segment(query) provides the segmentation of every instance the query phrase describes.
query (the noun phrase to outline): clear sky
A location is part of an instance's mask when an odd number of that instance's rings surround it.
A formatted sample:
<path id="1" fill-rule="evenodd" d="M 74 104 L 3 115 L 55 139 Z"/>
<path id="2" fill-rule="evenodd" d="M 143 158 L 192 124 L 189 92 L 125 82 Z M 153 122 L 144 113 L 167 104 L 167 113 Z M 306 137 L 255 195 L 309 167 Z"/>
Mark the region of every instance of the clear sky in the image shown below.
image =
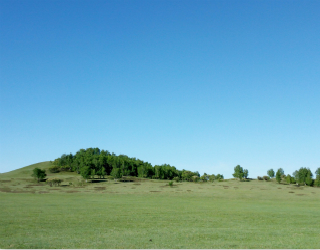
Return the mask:
<path id="1" fill-rule="evenodd" d="M 238 164 L 249 170 L 249 177 L 266 174 L 267 169 L 283 168 L 287 175 L 302 167 L 309 167 L 313 173 L 320 165 L 320 1 L 198 1 L 155 1 L 99 1 L 1 0 L 0 8 L 0 172 L 5 172 L 43 161 L 53 160 L 65 153 L 75 153 L 81 148 L 97 147 L 119 154 L 123 154 L 156 164 L 170 164 L 177 168 L 214 174 L 220 173 L 228 178 L 232 177 L 233 168 Z"/>

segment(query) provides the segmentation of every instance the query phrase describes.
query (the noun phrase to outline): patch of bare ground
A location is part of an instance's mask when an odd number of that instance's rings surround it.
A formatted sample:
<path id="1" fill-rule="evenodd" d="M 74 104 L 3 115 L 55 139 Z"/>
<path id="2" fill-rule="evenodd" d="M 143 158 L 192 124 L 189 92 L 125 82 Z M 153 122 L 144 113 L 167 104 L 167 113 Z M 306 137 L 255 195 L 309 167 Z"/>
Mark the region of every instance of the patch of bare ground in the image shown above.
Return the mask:
<path id="1" fill-rule="evenodd" d="M 95 189 L 95 191 L 105 190 L 107 188 L 105 187 L 94 187 Z"/>
<path id="2" fill-rule="evenodd" d="M 294 193 L 296 192 L 290 191 L 288 192 L 290 193 Z"/>
<path id="3" fill-rule="evenodd" d="M 10 183 L 12 181 L 10 180 L 0 180 L 0 183 Z"/>

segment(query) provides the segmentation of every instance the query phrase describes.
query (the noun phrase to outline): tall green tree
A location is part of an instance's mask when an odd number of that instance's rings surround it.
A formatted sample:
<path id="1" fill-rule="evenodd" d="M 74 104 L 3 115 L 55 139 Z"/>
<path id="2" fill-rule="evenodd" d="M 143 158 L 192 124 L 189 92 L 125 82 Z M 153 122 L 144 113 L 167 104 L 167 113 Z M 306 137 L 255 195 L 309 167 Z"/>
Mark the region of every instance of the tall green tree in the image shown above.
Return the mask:
<path id="1" fill-rule="evenodd" d="M 33 171 L 32 177 L 33 177 L 37 178 L 38 182 L 39 183 L 42 178 L 43 180 L 46 176 L 46 171 L 38 168 L 34 168 Z"/>
<path id="2" fill-rule="evenodd" d="M 244 176 L 244 172 L 243 168 L 239 165 L 238 165 L 234 168 L 234 172 L 233 175 L 235 178 L 239 178 L 241 180 Z"/>
<path id="3" fill-rule="evenodd" d="M 243 171 L 243 177 L 247 179 L 248 177 L 248 171 L 249 170 L 245 169 Z"/>
<path id="4" fill-rule="evenodd" d="M 320 166 L 315 172 L 316 178 L 315 179 L 314 186 L 319 187 L 320 187 Z"/>
<path id="5" fill-rule="evenodd" d="M 268 176 L 271 178 L 273 178 L 275 175 L 275 173 L 273 169 L 269 169 L 267 172 Z"/>
<path id="6" fill-rule="evenodd" d="M 276 179 L 279 184 L 280 184 L 281 180 L 281 176 L 283 173 L 283 169 L 281 168 L 279 168 L 276 173 Z"/>

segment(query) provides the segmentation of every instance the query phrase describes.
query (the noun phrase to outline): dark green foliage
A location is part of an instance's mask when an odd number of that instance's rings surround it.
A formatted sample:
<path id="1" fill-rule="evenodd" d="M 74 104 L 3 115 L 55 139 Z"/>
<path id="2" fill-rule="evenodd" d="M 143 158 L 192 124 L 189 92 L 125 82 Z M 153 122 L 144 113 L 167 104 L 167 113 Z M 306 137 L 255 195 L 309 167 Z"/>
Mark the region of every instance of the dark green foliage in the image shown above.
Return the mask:
<path id="1" fill-rule="evenodd" d="M 224 179 L 224 176 L 221 174 L 217 174 L 216 177 L 216 179 L 220 180 Z"/>
<path id="2" fill-rule="evenodd" d="M 171 181 L 168 183 L 171 188 L 173 185 L 173 181 Z"/>
<path id="3" fill-rule="evenodd" d="M 306 185 L 311 186 L 313 186 L 313 180 L 310 174 L 309 172 L 305 180 Z"/>
<path id="4" fill-rule="evenodd" d="M 248 177 L 248 171 L 249 170 L 245 169 L 243 171 L 243 177 L 247 179 Z"/>
<path id="5" fill-rule="evenodd" d="M 289 184 L 291 184 L 291 181 L 292 177 L 288 174 L 286 177 L 286 182 Z"/>
<path id="6" fill-rule="evenodd" d="M 101 174 L 103 178 L 105 178 L 106 172 L 104 167 L 102 167 Z"/>
<path id="7" fill-rule="evenodd" d="M 60 168 L 57 166 L 53 166 L 49 168 L 49 172 L 53 173 L 57 173 L 60 172 Z"/>
<path id="8" fill-rule="evenodd" d="M 310 169 L 309 168 L 301 167 L 299 170 L 294 172 L 294 175 L 297 183 L 299 184 L 303 184 L 308 185 L 306 180 L 308 177 L 309 175 L 308 183 L 311 183 L 310 178 L 312 179 L 313 174 L 312 173 Z"/>
<path id="9" fill-rule="evenodd" d="M 269 176 L 263 176 L 262 179 L 267 181 L 271 178 Z"/>
<path id="10" fill-rule="evenodd" d="M 320 187 L 320 168 L 319 168 L 315 171 L 316 177 L 314 182 L 314 186 L 319 187 Z"/>
<path id="11" fill-rule="evenodd" d="M 37 178 L 38 182 L 39 183 L 42 178 L 43 180 L 46 176 L 46 171 L 44 170 L 42 170 L 38 168 L 34 168 L 33 171 L 32 177 Z"/>
<path id="12" fill-rule="evenodd" d="M 275 173 L 273 169 L 269 169 L 267 172 L 268 176 L 271 178 L 273 178 L 275 175 Z"/>
<path id="13" fill-rule="evenodd" d="M 244 172 L 243 168 L 239 165 L 238 165 L 234 168 L 234 172 L 233 176 L 236 178 L 239 178 L 241 180 L 244 176 Z"/>
<path id="14" fill-rule="evenodd" d="M 263 180 L 265 178 L 258 176 L 257 177 L 258 180 Z"/>
<path id="15" fill-rule="evenodd" d="M 120 178 L 123 176 L 134 176 L 144 178 L 167 179 L 171 180 L 176 177 L 177 177 L 181 180 L 193 181 L 192 177 L 195 176 L 201 177 L 198 171 L 194 172 L 186 170 L 179 171 L 173 166 L 166 164 L 152 166 L 150 163 L 142 161 L 139 159 L 129 157 L 125 155 L 120 155 L 118 156 L 106 150 L 101 150 L 98 148 L 90 148 L 86 149 L 81 149 L 74 155 L 71 154 L 67 155 L 63 154 L 60 158 L 55 159 L 52 163 L 62 171 L 74 171 L 81 175 L 84 179 L 92 178 L 96 175 L 104 178 L 105 175 L 111 175 L 115 178 Z M 209 175 L 207 175 L 206 180 L 210 179 Z"/>
<path id="16" fill-rule="evenodd" d="M 281 180 L 281 176 L 283 173 L 283 172 L 282 168 L 281 168 L 277 170 L 276 175 L 276 179 L 279 184 L 280 184 Z"/>
<path id="17" fill-rule="evenodd" d="M 281 168 L 280 168 L 276 171 L 280 173 L 280 176 L 284 175 L 284 170 Z"/>

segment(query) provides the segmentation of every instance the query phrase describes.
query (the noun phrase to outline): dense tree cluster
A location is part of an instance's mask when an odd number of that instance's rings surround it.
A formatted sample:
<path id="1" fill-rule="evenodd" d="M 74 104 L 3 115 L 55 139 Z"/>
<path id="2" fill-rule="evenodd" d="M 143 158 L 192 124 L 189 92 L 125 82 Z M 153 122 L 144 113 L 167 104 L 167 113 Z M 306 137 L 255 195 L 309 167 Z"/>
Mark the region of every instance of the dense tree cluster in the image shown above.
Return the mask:
<path id="1" fill-rule="evenodd" d="M 150 163 L 135 158 L 131 158 L 125 155 L 120 155 L 118 156 L 106 150 L 101 150 L 98 148 L 89 148 L 87 149 L 81 149 L 74 155 L 71 154 L 67 155 L 63 155 L 53 161 L 53 165 L 49 170 L 50 172 L 69 171 L 75 171 L 80 174 L 86 179 L 90 178 L 94 178 L 94 176 L 104 177 L 106 175 L 110 175 L 115 178 L 120 178 L 123 176 L 132 176 L 145 178 L 162 179 L 169 179 L 171 180 L 176 177 L 182 180 L 192 181 L 193 176 L 201 177 L 199 173 L 186 170 L 178 170 L 173 166 L 166 164 L 152 166 Z"/>
<path id="2" fill-rule="evenodd" d="M 311 186 L 316 186 L 320 187 L 320 168 L 319 168 L 315 171 L 316 177 L 315 179 L 312 178 L 313 174 L 309 168 L 301 167 L 300 169 L 293 172 L 292 177 L 290 174 L 286 175 L 284 174 L 284 170 L 281 168 L 278 169 L 276 173 L 276 180 L 279 184 L 283 179 L 286 183 L 291 184 L 297 184 Z M 267 171 L 267 172 L 270 177 L 274 177 L 274 173 L 273 169 L 271 169 Z"/>
<path id="3" fill-rule="evenodd" d="M 248 173 L 249 173 L 247 169 L 243 169 L 240 165 L 236 165 L 238 166 L 234 167 L 234 172 L 233 176 L 236 178 L 239 178 L 241 180 L 244 178 L 248 178 Z"/>

